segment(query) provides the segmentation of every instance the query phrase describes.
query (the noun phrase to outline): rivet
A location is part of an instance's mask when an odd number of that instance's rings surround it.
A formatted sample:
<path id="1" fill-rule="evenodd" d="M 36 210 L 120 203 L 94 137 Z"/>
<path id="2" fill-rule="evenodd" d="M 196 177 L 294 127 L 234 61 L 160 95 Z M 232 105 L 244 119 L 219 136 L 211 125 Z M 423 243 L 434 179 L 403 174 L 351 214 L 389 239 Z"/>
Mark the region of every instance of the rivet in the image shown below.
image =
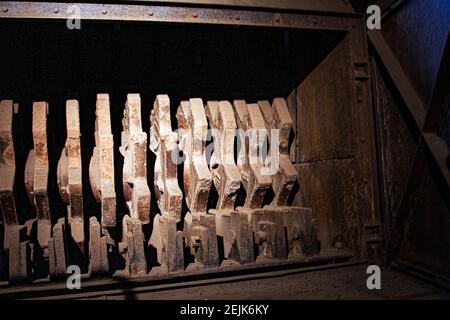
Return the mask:
<path id="1" fill-rule="evenodd" d="M 193 18 L 198 18 L 198 14 L 194 13 L 193 16 Z"/>
<path id="2" fill-rule="evenodd" d="M 153 12 L 149 12 L 148 14 L 149 16 L 153 16 L 155 14 Z"/>
<path id="3" fill-rule="evenodd" d="M 107 14 L 107 10 L 104 9 L 102 12 L 102 14 L 105 14 L 103 15 Z"/>
<path id="4" fill-rule="evenodd" d="M 10 10 L 7 8 L 3 8 L 2 11 L 6 13 L 7 12 Z"/>
<path id="5" fill-rule="evenodd" d="M 235 20 L 239 21 L 240 19 L 240 17 L 239 16 L 235 16 Z"/>
<path id="6" fill-rule="evenodd" d="M 59 9 L 56 8 L 51 11 L 56 14 L 59 13 Z"/>

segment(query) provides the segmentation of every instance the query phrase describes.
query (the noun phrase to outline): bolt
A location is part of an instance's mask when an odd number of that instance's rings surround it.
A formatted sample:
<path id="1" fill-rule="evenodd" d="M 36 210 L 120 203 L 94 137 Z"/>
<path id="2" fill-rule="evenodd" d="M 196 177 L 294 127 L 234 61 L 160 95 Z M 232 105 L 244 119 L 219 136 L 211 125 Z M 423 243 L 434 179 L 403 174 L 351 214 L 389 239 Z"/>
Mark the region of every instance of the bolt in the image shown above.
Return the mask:
<path id="1" fill-rule="evenodd" d="M 274 18 L 274 19 L 276 23 L 280 23 L 281 19 L 281 16 L 278 14 L 276 14 Z"/>
<path id="2" fill-rule="evenodd" d="M 198 14 L 194 13 L 193 16 L 193 18 L 198 18 Z"/>
<path id="3" fill-rule="evenodd" d="M 59 13 L 59 9 L 56 8 L 51 11 L 56 14 Z"/>
<path id="4" fill-rule="evenodd" d="M 154 13 L 150 11 L 148 14 L 149 16 L 153 16 L 154 14 Z"/>
<path id="5" fill-rule="evenodd" d="M 107 10 L 105 8 L 102 12 L 102 14 L 105 14 L 103 15 L 107 14 Z"/>
<path id="6" fill-rule="evenodd" d="M 240 17 L 239 16 L 235 16 L 235 20 L 239 21 L 240 19 Z"/>
<path id="7" fill-rule="evenodd" d="M 6 13 L 7 12 L 10 10 L 7 8 L 3 8 L 2 11 Z"/>
<path id="8" fill-rule="evenodd" d="M 316 25 L 318 24 L 318 21 L 315 19 L 313 19 L 313 24 Z"/>

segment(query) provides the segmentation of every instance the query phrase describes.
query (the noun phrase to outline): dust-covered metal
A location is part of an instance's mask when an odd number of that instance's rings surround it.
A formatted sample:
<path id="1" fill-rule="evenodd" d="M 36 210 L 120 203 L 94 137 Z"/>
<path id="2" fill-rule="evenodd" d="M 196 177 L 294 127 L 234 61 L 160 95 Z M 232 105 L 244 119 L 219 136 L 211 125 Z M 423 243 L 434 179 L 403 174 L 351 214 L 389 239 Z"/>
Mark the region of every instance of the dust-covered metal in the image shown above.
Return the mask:
<path id="1" fill-rule="evenodd" d="M 204 6 L 182 5 L 175 6 L 139 4 L 134 3 L 125 5 L 116 3 L 106 4 L 84 3 L 43 2 L 31 1 L 27 2 L 11 1 L 4 1 L 0 7 L 0 18 L 21 19 L 73 19 L 77 17 L 73 10 L 74 6 L 80 10 L 80 19 L 84 20 L 111 21 L 139 21 L 173 23 L 189 23 L 235 25 L 244 26 L 286 28 L 299 28 L 329 30 L 347 30 L 350 26 L 350 19 L 343 19 L 338 15 L 323 15 L 316 12 L 312 13 L 299 12 L 293 13 L 274 9 L 270 10 L 255 10 L 220 8 L 209 8 Z M 350 18 L 359 18 L 358 14 L 353 14 L 349 11 L 346 15 Z M 310 9 L 315 6 L 309 5 Z"/>
<path id="2" fill-rule="evenodd" d="M 150 191 L 147 182 L 147 134 L 142 131 L 141 114 L 141 102 L 139 94 L 128 94 L 125 106 L 123 119 L 122 121 L 123 129 L 121 137 L 122 143 L 120 149 L 121 153 L 124 157 L 123 174 L 123 188 L 125 199 L 132 219 L 138 219 L 144 224 L 150 223 Z"/>
<path id="3" fill-rule="evenodd" d="M 289 144 L 293 121 L 286 102 L 284 98 L 274 98 L 272 105 L 267 101 L 260 101 L 258 102 L 265 121 L 267 130 L 271 131 L 269 138 L 270 145 L 269 156 L 270 161 L 276 161 L 275 165 L 279 168 L 272 177 L 272 186 L 274 190 L 274 197 L 269 206 L 263 207 L 273 213 L 277 231 L 276 239 L 280 249 L 286 247 L 285 241 L 287 242 L 288 251 L 281 250 L 277 252 L 278 257 L 283 258 L 317 254 L 319 251 L 316 230 L 316 221 L 312 214 L 312 210 L 308 208 L 302 208 L 289 205 L 288 201 L 292 193 L 294 185 L 297 180 L 297 171 L 295 167 L 289 159 Z M 287 238 L 284 240 L 284 232 Z"/>
<path id="4" fill-rule="evenodd" d="M 49 242 L 48 246 L 49 252 L 49 268 L 50 278 L 55 279 L 62 278 L 67 276 L 67 269 L 68 263 L 67 236 L 65 222 L 66 222 L 65 218 L 60 218 L 57 223 L 53 226 L 52 235 Z"/>
<path id="5" fill-rule="evenodd" d="M 144 236 L 142 229 L 142 222 L 136 218 L 132 218 L 128 215 L 125 215 L 122 221 L 122 241 L 118 244 L 119 251 L 125 261 L 125 269 L 116 271 L 115 274 L 116 277 L 134 277 L 145 276 L 147 273 L 147 265 L 145 253 Z"/>
<path id="6" fill-rule="evenodd" d="M 201 266 L 208 267 L 217 267 L 219 263 L 218 254 L 215 221 L 215 216 L 206 214 L 210 189 L 212 182 L 212 175 L 207 165 L 206 160 L 205 149 L 207 136 L 208 124 L 202 99 L 195 98 L 188 101 L 182 101 L 178 109 L 177 116 L 179 132 L 180 148 L 186 155 L 186 159 L 184 163 L 184 188 L 186 195 L 186 202 L 190 211 L 185 215 L 183 232 L 185 239 L 185 243 L 190 249 L 191 254 L 195 257 L 196 262 Z"/>
<path id="7" fill-rule="evenodd" d="M 159 208 L 162 213 L 166 213 L 175 218 L 177 222 L 181 220 L 181 214 L 183 195 L 178 184 L 177 171 L 177 163 L 175 157 L 177 155 L 178 137 L 176 132 L 172 132 L 170 106 L 170 98 L 166 95 L 157 95 L 150 118 L 151 127 L 150 130 L 150 149 L 156 154 L 155 169 L 155 189 Z"/>
<path id="8" fill-rule="evenodd" d="M 249 227 L 246 215 L 234 210 L 235 206 L 236 197 L 242 181 L 240 172 L 234 160 L 234 146 L 237 127 L 232 105 L 227 101 L 208 101 L 206 108 L 206 113 L 211 129 L 214 142 L 214 151 L 211 157 L 210 167 L 213 174 L 213 182 L 215 187 L 219 194 L 216 210 L 210 210 L 210 213 L 215 215 L 216 219 L 216 235 L 223 238 L 224 256 L 229 262 L 249 263 L 254 261 L 253 246 L 253 236 L 252 231 Z"/>
<path id="9" fill-rule="evenodd" d="M 25 184 L 31 203 L 35 206 L 37 215 L 37 236 L 38 242 L 44 253 L 44 257 L 48 257 L 48 248 L 51 235 L 51 220 L 48 193 L 48 183 L 49 167 L 47 141 L 47 126 L 48 102 L 33 102 L 32 128 L 34 149 L 29 152 L 26 164 L 25 173 Z"/>
<path id="10" fill-rule="evenodd" d="M 10 243 L 8 233 L 9 235 L 9 228 L 13 227 L 19 224 L 19 220 L 14 199 L 14 184 L 16 165 L 12 132 L 13 128 L 13 100 L 2 100 L 0 103 L 0 203 L 3 221 L 5 229 L 4 245 L 4 249 L 9 249 Z"/>
<path id="11" fill-rule="evenodd" d="M 114 173 L 114 145 L 113 136 L 111 132 L 110 107 L 109 98 L 108 94 L 97 94 L 96 110 L 95 133 L 95 145 L 90 163 L 89 170 L 90 181 L 92 190 L 97 202 L 101 203 L 102 220 L 101 218 L 102 231 L 106 233 L 106 228 L 113 227 L 116 225 L 116 199 Z"/>
<path id="12" fill-rule="evenodd" d="M 91 217 L 89 220 L 89 265 L 88 274 L 101 274 L 109 272 L 108 244 L 107 243 L 108 237 L 102 235 L 101 226 L 96 217 Z"/>
<path id="13" fill-rule="evenodd" d="M 80 129 L 79 105 L 77 100 L 68 100 L 66 103 L 66 114 L 67 136 L 66 144 L 62 151 L 57 170 L 58 183 L 61 196 L 64 202 L 67 206 L 68 221 L 71 231 L 71 236 L 77 244 L 80 250 L 84 252 L 84 242 L 85 238 L 84 233 L 83 195 L 82 171 Z"/>
<path id="14" fill-rule="evenodd" d="M 166 212 L 159 214 L 154 217 L 152 234 L 148 244 L 154 247 L 157 253 L 156 258 L 161 267 L 154 267 L 151 271 L 151 275 L 164 274 L 168 272 L 184 271 L 183 232 L 178 230 L 177 231 L 176 218 Z"/>

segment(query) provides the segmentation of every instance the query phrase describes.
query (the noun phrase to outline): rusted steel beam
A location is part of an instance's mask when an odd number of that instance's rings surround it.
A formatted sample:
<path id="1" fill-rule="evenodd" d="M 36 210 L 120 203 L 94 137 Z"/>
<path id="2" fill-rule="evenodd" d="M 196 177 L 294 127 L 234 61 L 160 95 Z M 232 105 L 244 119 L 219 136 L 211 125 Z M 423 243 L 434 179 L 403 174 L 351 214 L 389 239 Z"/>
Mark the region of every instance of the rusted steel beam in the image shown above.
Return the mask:
<path id="1" fill-rule="evenodd" d="M 171 216 L 175 217 L 177 222 L 181 220 L 181 211 L 183 195 L 178 184 L 177 171 L 177 164 L 173 158 L 178 146 L 178 137 L 176 133 L 172 131 L 171 123 L 170 104 L 170 98 L 166 95 L 158 95 L 154 103 L 154 107 L 151 112 L 150 121 L 151 125 L 150 132 L 150 149 L 156 154 L 155 171 L 155 189 L 159 207 L 162 213 L 167 213 Z"/>
<path id="2" fill-rule="evenodd" d="M 319 13 L 296 13 L 247 10 L 243 8 L 239 9 L 197 7 L 136 4 L 109 4 L 46 2 L 27 2 L 7 1 L 0 4 L 0 18 L 27 19 L 74 19 L 73 5 L 80 9 L 80 20 L 115 21 L 135 21 L 181 23 L 215 24 L 263 27 L 299 28 L 326 30 L 339 30 L 344 31 L 350 28 L 349 19 L 343 19 L 337 16 L 324 15 Z M 356 18 L 361 15 L 347 13 L 347 17 Z"/>
<path id="3" fill-rule="evenodd" d="M 147 182 L 147 134 L 142 131 L 141 114 L 141 103 L 139 94 L 128 94 L 125 106 L 123 119 L 122 121 L 123 129 L 121 138 L 122 144 L 120 151 L 124 157 L 123 174 L 123 187 L 125 199 L 130 212 L 131 218 L 140 220 L 144 224 L 150 223 L 150 191 Z"/>
<path id="4" fill-rule="evenodd" d="M 28 195 L 32 204 L 36 207 L 37 217 L 37 236 L 39 244 L 44 252 L 44 256 L 48 257 L 48 247 L 51 234 L 51 224 L 49 203 L 48 194 L 48 174 L 49 168 L 47 142 L 47 122 L 48 106 L 47 102 L 33 102 L 33 129 L 32 127 L 34 148 L 29 152 L 25 170 L 25 183 Z"/>
<path id="5" fill-rule="evenodd" d="M 81 153 L 79 105 L 77 100 L 68 100 L 66 103 L 66 112 L 67 138 L 65 146 L 62 151 L 58 166 L 58 183 L 61 196 L 68 209 L 68 222 L 71 229 L 71 235 L 74 240 L 82 252 L 84 252 L 84 229 L 82 183 L 82 172 Z"/>
<path id="6" fill-rule="evenodd" d="M 97 202 L 101 203 L 102 219 L 101 224 L 103 233 L 107 235 L 107 228 L 116 226 L 116 199 L 114 173 L 114 144 L 111 129 L 110 111 L 109 98 L 108 94 L 97 94 L 96 111 L 95 134 L 96 145 L 94 148 L 92 157 L 90 163 L 89 172 L 92 191 Z"/>
<path id="7" fill-rule="evenodd" d="M 294 10 L 333 13 L 352 13 L 352 9 L 349 3 L 345 3 L 341 1 L 331 0 L 317 0 L 313 1 L 307 0 L 259 0 L 257 1 L 251 0 L 176 0 L 159 0 L 160 3 L 170 5 L 170 4 L 179 5 L 185 4 L 204 5 L 209 5 L 229 7 L 237 7 L 258 8 L 273 9 Z M 144 3 L 148 2 L 152 2 L 152 0 L 138 0 L 136 1 Z M 132 2 L 129 0 L 122 0 L 123 3 Z"/>

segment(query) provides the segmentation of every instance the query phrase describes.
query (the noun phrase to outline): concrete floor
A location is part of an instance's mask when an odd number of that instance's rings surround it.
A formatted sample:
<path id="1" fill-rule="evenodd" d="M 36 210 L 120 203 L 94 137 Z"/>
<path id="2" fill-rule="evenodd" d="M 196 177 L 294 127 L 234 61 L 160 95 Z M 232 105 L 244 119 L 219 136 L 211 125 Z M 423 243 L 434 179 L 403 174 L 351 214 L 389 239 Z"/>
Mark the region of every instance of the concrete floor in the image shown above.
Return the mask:
<path id="1" fill-rule="evenodd" d="M 263 299 L 450 299 L 450 292 L 408 275 L 392 269 L 382 270 L 381 283 L 382 290 L 369 291 L 366 286 L 366 266 L 362 265 L 355 266 L 293 274 L 261 279 L 257 279 L 217 284 L 210 284 L 159 291 L 128 293 L 109 296 L 96 297 L 102 299 L 130 299 L 134 300 L 149 299 L 155 300 L 160 299 L 189 299 L 196 300 L 237 299 L 242 300 Z"/>

